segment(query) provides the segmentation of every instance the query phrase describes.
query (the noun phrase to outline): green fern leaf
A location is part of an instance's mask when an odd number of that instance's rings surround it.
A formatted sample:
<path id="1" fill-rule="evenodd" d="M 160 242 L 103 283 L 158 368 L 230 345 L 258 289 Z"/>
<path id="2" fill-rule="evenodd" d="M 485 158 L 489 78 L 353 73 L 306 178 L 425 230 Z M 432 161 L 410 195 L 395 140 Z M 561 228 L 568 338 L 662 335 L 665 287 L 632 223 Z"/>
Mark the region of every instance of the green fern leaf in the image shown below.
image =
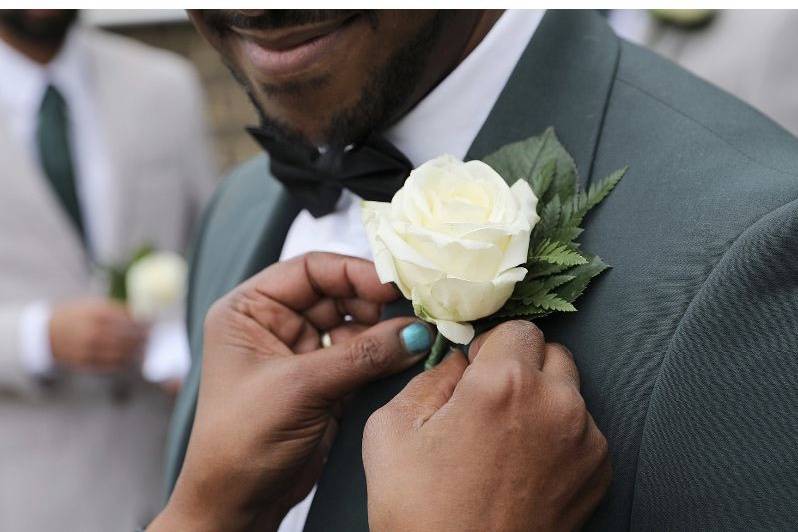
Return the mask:
<path id="1" fill-rule="evenodd" d="M 535 239 L 535 244 L 546 238 L 560 226 L 561 208 L 561 203 L 559 197 L 555 196 L 552 200 L 544 205 L 540 210 L 540 219 L 535 227 L 533 231 Z"/>
<path id="2" fill-rule="evenodd" d="M 554 275 L 538 280 L 531 280 L 518 283 L 515 291 L 511 297 L 515 299 L 520 299 L 527 304 L 531 302 L 533 298 L 541 294 L 544 294 L 568 282 L 572 281 L 575 277 L 571 275 Z"/>
<path id="3" fill-rule="evenodd" d="M 573 266 L 587 263 L 588 261 L 575 249 L 564 243 L 545 239 L 534 249 L 530 255 L 530 260 L 535 260 L 565 266 Z"/>
<path id="4" fill-rule="evenodd" d="M 584 291 L 592 279 L 599 275 L 609 267 L 599 256 L 588 256 L 588 260 L 585 264 L 580 265 L 568 270 L 568 274 L 573 276 L 574 279 L 557 287 L 555 291 L 562 299 L 571 302 L 575 301 Z"/>
<path id="5" fill-rule="evenodd" d="M 585 210 L 585 213 L 603 201 L 621 180 L 628 169 L 628 166 L 627 166 L 612 173 L 608 176 L 600 181 L 591 185 L 587 192 L 587 202 Z"/>
<path id="6" fill-rule="evenodd" d="M 552 231 L 548 236 L 551 240 L 563 242 L 568 242 L 572 245 L 577 246 L 579 245 L 573 241 L 579 237 L 584 230 L 579 227 L 561 227 Z"/>
<path id="7" fill-rule="evenodd" d="M 576 311 L 576 308 L 571 303 L 554 293 L 549 293 L 533 298 L 533 304 L 538 307 L 551 311 L 570 312 Z"/>

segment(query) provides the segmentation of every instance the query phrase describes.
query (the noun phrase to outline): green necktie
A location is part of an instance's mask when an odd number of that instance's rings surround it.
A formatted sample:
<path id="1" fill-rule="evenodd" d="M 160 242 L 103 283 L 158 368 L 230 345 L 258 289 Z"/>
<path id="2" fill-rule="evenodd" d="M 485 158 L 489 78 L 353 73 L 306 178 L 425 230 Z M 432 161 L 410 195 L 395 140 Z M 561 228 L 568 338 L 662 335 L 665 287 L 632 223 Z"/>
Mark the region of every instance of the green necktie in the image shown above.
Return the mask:
<path id="1" fill-rule="evenodd" d="M 85 241 L 85 234 L 76 187 L 69 132 L 69 117 L 66 101 L 57 89 L 52 85 L 48 85 L 39 110 L 36 137 L 40 160 L 44 173 L 47 177 L 53 190 L 75 226 L 81 239 Z"/>

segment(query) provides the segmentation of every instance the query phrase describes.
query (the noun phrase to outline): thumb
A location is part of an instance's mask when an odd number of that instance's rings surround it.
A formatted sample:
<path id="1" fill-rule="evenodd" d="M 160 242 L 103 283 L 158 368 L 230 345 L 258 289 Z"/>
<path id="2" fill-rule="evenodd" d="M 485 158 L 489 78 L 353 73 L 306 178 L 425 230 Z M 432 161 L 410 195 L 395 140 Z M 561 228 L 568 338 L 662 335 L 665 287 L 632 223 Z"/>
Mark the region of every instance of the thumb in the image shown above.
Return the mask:
<path id="1" fill-rule="evenodd" d="M 299 371 L 308 378 L 307 391 L 330 401 L 335 401 L 364 385 L 374 380 L 405 370 L 417 362 L 429 351 L 434 338 L 431 328 L 422 322 L 411 318 L 397 318 L 379 323 L 348 341 L 315 351 L 297 356 L 295 360 L 300 367 Z"/>
<path id="2" fill-rule="evenodd" d="M 432 369 L 419 374 L 407 384 L 405 388 L 390 401 L 384 408 L 393 412 L 390 418 L 397 423 L 406 424 L 406 427 L 420 427 L 448 402 L 468 365 L 465 355 L 460 350 L 452 350 L 441 363 Z"/>

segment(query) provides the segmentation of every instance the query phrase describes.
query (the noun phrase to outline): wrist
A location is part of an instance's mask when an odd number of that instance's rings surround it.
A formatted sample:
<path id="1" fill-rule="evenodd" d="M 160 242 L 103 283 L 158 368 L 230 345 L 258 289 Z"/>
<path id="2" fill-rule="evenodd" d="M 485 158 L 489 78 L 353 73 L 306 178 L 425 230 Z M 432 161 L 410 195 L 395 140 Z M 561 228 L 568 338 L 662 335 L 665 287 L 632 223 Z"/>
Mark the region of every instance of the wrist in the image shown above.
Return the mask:
<path id="1" fill-rule="evenodd" d="M 177 504 L 170 502 L 145 530 L 149 532 L 181 532 L 188 529 L 194 532 L 215 532 L 222 530 L 234 532 L 255 529 L 270 532 L 277 531 L 285 513 L 273 510 L 267 510 L 254 517 L 230 516 L 229 519 L 221 515 L 206 511 L 194 512 L 181 507 Z"/>
<path id="2" fill-rule="evenodd" d="M 187 504 L 187 501 L 183 501 L 176 492 L 170 499 L 166 506 L 150 525 L 146 528 L 147 532 L 177 532 L 187 530 L 195 532 L 210 532 L 222 530 L 228 530 L 232 532 L 248 530 L 251 521 L 236 515 L 232 512 L 222 512 L 213 505 L 203 505 Z"/>
<path id="3" fill-rule="evenodd" d="M 181 476 L 165 508 L 147 529 L 148 532 L 165 532 L 189 530 L 199 532 L 223 530 L 233 532 L 254 530 L 277 531 L 286 512 L 276 505 L 262 504 L 264 505 L 241 504 L 237 497 L 231 497 L 231 490 L 216 485 L 218 489 L 201 489 Z"/>

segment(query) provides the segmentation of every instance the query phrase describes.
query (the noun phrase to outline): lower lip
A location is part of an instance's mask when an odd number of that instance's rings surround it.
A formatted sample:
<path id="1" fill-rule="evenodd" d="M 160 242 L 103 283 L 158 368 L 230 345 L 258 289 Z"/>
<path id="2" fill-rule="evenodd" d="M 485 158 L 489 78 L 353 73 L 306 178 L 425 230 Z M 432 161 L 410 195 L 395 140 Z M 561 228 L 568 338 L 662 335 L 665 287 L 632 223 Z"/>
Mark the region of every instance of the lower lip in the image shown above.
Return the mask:
<path id="1" fill-rule="evenodd" d="M 334 48 L 336 44 L 351 25 L 351 20 L 331 32 L 291 48 L 283 50 L 276 50 L 267 48 L 248 38 L 243 38 L 243 52 L 256 69 L 266 76 L 283 76 L 298 73 L 306 70 L 319 61 Z"/>

